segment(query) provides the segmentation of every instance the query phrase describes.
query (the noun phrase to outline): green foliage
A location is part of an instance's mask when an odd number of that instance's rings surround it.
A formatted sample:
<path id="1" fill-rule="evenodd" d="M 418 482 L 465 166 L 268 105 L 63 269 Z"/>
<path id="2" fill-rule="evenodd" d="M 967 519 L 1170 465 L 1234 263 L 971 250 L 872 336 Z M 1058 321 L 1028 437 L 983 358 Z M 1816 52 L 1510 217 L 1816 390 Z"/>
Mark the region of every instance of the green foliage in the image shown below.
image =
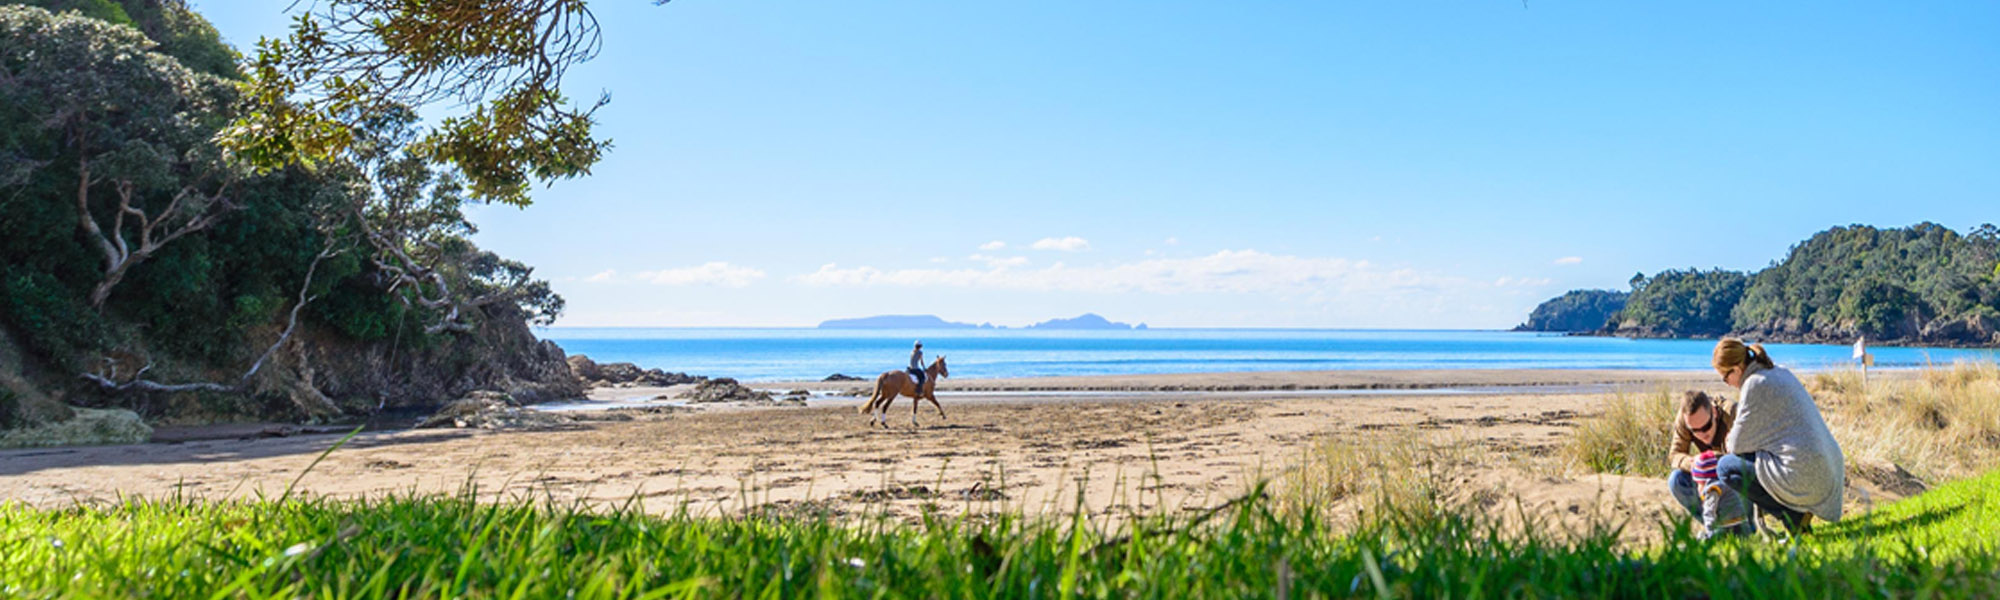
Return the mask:
<path id="1" fill-rule="evenodd" d="M 1707 271 L 1690 269 L 1664 271 L 1639 283 L 1619 317 L 1626 326 L 1668 335 L 1709 337 L 1723 335 L 1732 330 L 1731 312 L 1742 296 L 1748 279 L 1743 273 L 1718 269 Z"/>
<path id="2" fill-rule="evenodd" d="M 234 169 L 211 140 L 241 109 L 233 84 L 181 64 L 194 54 L 168 55 L 177 39 L 196 48 L 214 37 L 214 30 L 180 3 L 137 0 L 103 4 L 121 11 L 96 19 L 82 0 L 60 4 L 78 10 L 60 15 L 0 0 L 0 122 L 0 322 L 49 373 L 43 385 L 72 386 L 76 373 L 96 371 L 107 355 L 124 354 L 141 364 L 159 364 L 153 375 L 169 383 L 239 373 L 276 338 L 302 293 L 314 300 L 301 325 L 364 341 L 395 339 L 410 348 L 428 345 L 426 327 L 454 307 L 463 308 L 462 332 L 492 303 L 513 303 L 544 323 L 561 310 L 562 301 L 524 265 L 486 253 L 470 243 L 457 176 L 407 149 L 414 112 L 400 111 L 404 120 L 361 132 L 373 143 L 395 168 L 371 169 L 372 156 L 350 151 L 315 169 L 288 166 L 254 176 Z M 118 219 L 127 193 L 133 208 L 160 220 L 194 205 L 194 215 L 216 219 L 131 261 L 101 304 L 90 300 L 112 271 L 109 247 L 142 247 L 137 218 Z M 382 260 L 391 249 L 420 255 L 435 275 L 428 295 L 385 271 Z M 381 246 L 362 233 L 364 223 L 393 235 Z M 143 408 L 144 398 L 99 398 L 103 404 Z M 325 252 L 308 289 L 302 290 L 308 268 Z"/>
<path id="3" fill-rule="evenodd" d="M 1879 341 L 1988 345 L 2000 343 L 2000 247 L 2000 228 L 1987 223 L 1964 235 L 1937 224 L 1923 223 L 1905 228 L 1878 228 L 1862 225 L 1831 228 L 1793 247 L 1784 259 L 1752 275 L 1724 271 L 1670 270 L 1648 279 L 1642 273 L 1629 280 L 1634 292 L 1616 318 L 1626 334 L 1708 337 L 1743 331 L 1766 339 L 1822 341 L 1863 335 Z M 1533 330 L 1538 318 L 1552 317 L 1583 303 L 1575 295 L 1600 292 L 1581 289 L 1543 304 L 1522 328 Z"/>
<path id="4" fill-rule="evenodd" d="M 105 338 L 104 329 L 82 298 L 81 293 L 67 288 L 48 273 L 18 266 L 0 267 L 0 318 L 27 346 L 64 362 L 71 362 L 81 353 L 100 346 Z"/>
<path id="5" fill-rule="evenodd" d="M 19 396 L 12 390 L 0 386 L 0 430 L 12 429 L 20 425 L 20 403 Z"/>
<path id="6" fill-rule="evenodd" d="M 1531 526 L 1521 535 L 1506 534 L 1469 508 L 1450 509 L 1430 518 L 1394 518 L 1350 532 L 1336 533 L 1310 519 L 1290 519 L 1255 498 L 1222 510 L 1206 523 L 1184 516 L 1138 517 L 1110 529 L 1082 517 L 1066 521 L 1031 520 L 1008 514 L 976 519 L 928 518 L 918 525 L 846 525 L 819 517 L 755 516 L 737 519 L 649 516 L 630 506 L 603 512 L 519 500 L 484 505 L 471 496 L 233 501 L 137 500 L 48 511 L 0 504 L 0 594 L 25 597 L 231 597 L 236 598 L 533 597 L 615 598 L 714 597 L 1064 598 L 1267 597 L 1282 589 L 1297 597 L 1545 598 L 1706 597 L 1814 598 L 1871 597 L 1983 598 L 2000 594 L 2000 551 L 1994 547 L 1996 480 L 1992 475 L 1832 525 L 1786 546 L 1754 539 L 1696 543 L 1685 526 L 1666 526 L 1660 546 L 1621 550 L 1616 528 L 1603 527 L 1568 536 Z"/>
<path id="7" fill-rule="evenodd" d="M 1792 248 L 1786 259 L 1756 275 L 1734 314 L 1735 326 L 1746 329 L 1795 319 L 1805 331 L 1851 331 L 1879 339 L 1911 339 L 1919 336 L 1924 326 L 1938 319 L 1951 320 L 2000 306 L 2000 269 L 2000 239 L 1989 224 L 1964 237 L 1938 224 L 1924 223 L 1910 227 L 1882 229 L 1861 225 L 1829 229 Z"/>
<path id="8" fill-rule="evenodd" d="M 221 41 L 219 33 L 210 23 L 179 0 L 0 0 L 0 5 L 19 4 L 41 8 L 57 13 L 73 11 L 83 16 L 115 24 L 137 28 L 158 45 L 158 52 L 174 58 L 180 63 L 197 72 L 233 79 L 242 77 L 237 66 L 241 55 Z"/>
<path id="9" fill-rule="evenodd" d="M 572 105 L 559 88 L 567 68 L 592 58 L 598 49 L 598 26 L 583 0 L 520 0 L 499 11 L 448 2 L 409 2 L 398 0 L 328 0 L 297 16 L 289 37 L 262 40 L 248 66 L 249 99 L 258 108 L 240 115 L 221 139 L 231 151 L 264 169 L 296 164 L 322 164 L 336 160 L 361 140 L 370 115 L 451 100 L 469 108 L 465 114 L 449 117 L 424 134 L 412 150 L 426 160 L 450 166 L 468 178 L 467 192 L 482 200 L 526 207 L 531 183 L 585 175 L 611 146 L 593 135 L 594 111 L 608 102 L 608 95 L 586 110 Z"/>
<path id="10" fill-rule="evenodd" d="M 1569 332 L 1592 331 L 1603 328 L 1611 318 L 1623 310 L 1630 297 L 1630 293 L 1607 290 L 1573 290 L 1561 296 L 1544 302 L 1533 311 L 1526 322 L 1517 329 L 1528 331 L 1552 331 Z"/>
<path id="11" fill-rule="evenodd" d="M 75 12 L 83 16 L 119 25 L 136 26 L 135 22 L 125 9 L 123 3 L 110 0 L 6 0 L 0 4 L 19 4 L 41 8 L 54 12 Z"/>

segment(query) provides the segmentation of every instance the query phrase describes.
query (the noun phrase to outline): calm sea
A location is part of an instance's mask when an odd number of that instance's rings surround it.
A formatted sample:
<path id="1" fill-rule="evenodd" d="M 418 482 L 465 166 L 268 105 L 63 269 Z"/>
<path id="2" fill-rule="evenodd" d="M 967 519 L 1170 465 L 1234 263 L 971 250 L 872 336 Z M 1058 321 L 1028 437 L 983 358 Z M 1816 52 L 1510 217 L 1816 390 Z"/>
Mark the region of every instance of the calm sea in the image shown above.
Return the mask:
<path id="1" fill-rule="evenodd" d="M 868 377 L 906 365 L 912 340 L 924 340 L 927 358 L 948 355 L 953 379 L 1043 376 L 1290 370 L 1393 369 L 1583 369 L 1606 368 L 1671 370 L 1707 368 L 1712 340 L 1635 340 L 1494 331 L 1380 330 L 1162 329 L 1131 331 L 735 329 L 699 328 L 550 328 L 537 332 L 572 354 L 585 354 L 600 362 L 633 362 L 643 367 L 752 381 L 816 380 L 834 373 Z M 1885 348 L 1871 348 L 1880 367 L 1995 359 L 1993 350 Z M 1797 368 L 1820 368 L 1850 363 L 1851 346 L 1770 345 L 1779 362 Z"/>

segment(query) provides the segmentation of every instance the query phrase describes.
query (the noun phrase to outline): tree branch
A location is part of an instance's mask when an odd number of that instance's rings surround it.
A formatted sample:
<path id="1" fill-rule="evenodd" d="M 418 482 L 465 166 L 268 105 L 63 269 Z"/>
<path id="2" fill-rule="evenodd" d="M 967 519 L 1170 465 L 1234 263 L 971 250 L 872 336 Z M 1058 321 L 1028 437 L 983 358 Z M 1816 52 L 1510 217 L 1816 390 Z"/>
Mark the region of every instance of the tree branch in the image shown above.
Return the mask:
<path id="1" fill-rule="evenodd" d="M 318 297 L 309 294 L 319 264 L 325 259 L 339 254 L 334 248 L 333 240 L 329 237 L 325 246 L 310 264 L 298 293 L 298 300 L 289 313 L 286 326 L 280 335 L 233 384 L 202 382 L 178 384 L 165 384 L 142 378 L 153 367 L 150 363 L 133 374 L 132 378 L 121 383 L 114 380 L 117 376 L 116 364 L 109 364 L 110 377 L 95 373 L 82 373 L 79 377 L 97 384 L 102 389 L 116 393 L 144 392 L 149 393 L 171 393 L 205 391 L 221 393 L 238 393 L 248 388 L 251 380 L 277 351 L 289 341 L 298 326 L 303 309 Z M 330 409 L 337 411 L 337 407 L 319 407 L 301 406 L 308 411 Z"/>
<path id="2" fill-rule="evenodd" d="M 322 260 L 339 253 L 333 251 L 330 239 L 327 247 L 320 252 L 311 263 L 298 294 L 298 300 L 289 315 L 287 325 L 279 337 L 251 366 L 238 381 L 237 387 L 246 386 L 251 378 L 257 373 L 269 358 L 290 338 L 299 322 L 299 316 L 304 308 L 318 296 L 308 296 L 317 267 Z"/>

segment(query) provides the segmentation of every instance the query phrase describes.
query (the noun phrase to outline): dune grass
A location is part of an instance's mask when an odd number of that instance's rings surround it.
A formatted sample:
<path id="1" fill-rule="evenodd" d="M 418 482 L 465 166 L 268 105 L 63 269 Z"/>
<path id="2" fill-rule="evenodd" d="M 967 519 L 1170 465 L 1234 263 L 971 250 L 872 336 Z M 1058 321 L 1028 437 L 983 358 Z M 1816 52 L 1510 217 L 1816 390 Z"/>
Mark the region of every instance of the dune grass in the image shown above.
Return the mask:
<path id="1" fill-rule="evenodd" d="M 637 504 L 600 509 L 530 502 L 480 502 L 472 495 L 336 500 L 316 498 L 230 502 L 130 500 L 114 506 L 43 510 L 12 504 L 0 506 L 0 597 L 404 598 L 961 597 L 1738 597 L 1811 598 L 1865 596 L 1992 597 L 2000 592 L 2000 555 L 1992 548 L 2000 473 L 1950 486 L 1822 530 L 1789 546 L 1756 539 L 1708 545 L 1694 540 L 1683 525 L 1663 528 L 1664 543 L 1645 550 L 1621 550 L 1614 530 L 1562 538 L 1502 534 L 1475 511 L 1392 512 L 1352 531 L 1333 531 L 1309 515 L 1288 517 L 1256 493 L 1207 515 L 1141 517 L 1104 529 L 1085 519 L 1039 520 L 1007 515 L 974 519 L 931 517 L 916 525 L 787 517 L 711 518 L 647 515 Z"/>
<path id="2" fill-rule="evenodd" d="M 1461 439 L 1406 430 L 1395 430 L 1349 435 L 1328 436 L 1307 446 L 1301 457 L 1284 473 L 1276 487 L 1275 508 L 1282 514 L 1293 518 L 1310 513 L 1335 518 L 1332 522 L 1352 525 L 1394 514 L 1425 519 L 1463 499 L 1456 492 L 1461 476 L 1477 466 L 1481 448 L 1477 444 Z M 1339 505 L 1354 509 L 1353 515 L 1332 515 L 1323 513 Z"/>
<path id="3" fill-rule="evenodd" d="M 1641 475 L 1663 475 L 1671 469 L 1667 462 L 1673 422 L 1680 401 L 1678 395 L 1664 388 L 1648 393 L 1619 393 L 1606 398 L 1601 412 L 1579 422 L 1576 430 L 1564 447 L 1564 452 L 1573 461 L 1595 472 Z"/>
<path id="4" fill-rule="evenodd" d="M 1821 408 L 1850 465 L 1878 462 L 1898 465 L 1927 482 L 1936 483 L 1980 472 L 2000 461 L 2000 365 L 1990 362 L 1967 362 L 1921 369 L 1912 377 L 1895 377 L 1878 372 L 1864 383 L 1860 371 L 1851 369 L 1817 373 L 1805 381 Z"/>

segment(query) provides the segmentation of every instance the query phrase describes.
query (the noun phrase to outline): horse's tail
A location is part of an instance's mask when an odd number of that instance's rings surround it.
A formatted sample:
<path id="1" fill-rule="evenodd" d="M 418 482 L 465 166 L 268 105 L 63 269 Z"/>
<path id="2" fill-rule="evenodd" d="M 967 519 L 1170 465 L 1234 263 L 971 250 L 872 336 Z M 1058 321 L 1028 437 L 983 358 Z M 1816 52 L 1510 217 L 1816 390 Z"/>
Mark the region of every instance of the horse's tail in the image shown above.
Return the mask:
<path id="1" fill-rule="evenodd" d="M 870 389 L 869 400 L 859 407 L 858 412 L 865 414 L 870 412 L 881 397 L 883 389 L 886 385 L 887 374 L 879 376 L 875 383 Z"/>

